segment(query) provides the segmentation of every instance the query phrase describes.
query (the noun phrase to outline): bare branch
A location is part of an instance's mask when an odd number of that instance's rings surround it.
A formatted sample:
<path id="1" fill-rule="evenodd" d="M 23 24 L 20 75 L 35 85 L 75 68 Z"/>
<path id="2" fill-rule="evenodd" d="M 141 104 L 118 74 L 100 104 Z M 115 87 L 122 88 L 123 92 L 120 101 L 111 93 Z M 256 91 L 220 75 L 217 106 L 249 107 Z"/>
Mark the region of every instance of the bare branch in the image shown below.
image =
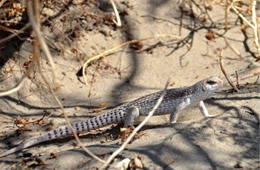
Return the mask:
<path id="1" fill-rule="evenodd" d="M 232 9 L 234 10 L 241 19 L 247 23 L 247 25 L 248 25 L 252 28 L 255 26 L 251 24 L 242 14 L 238 11 L 234 5 L 234 2 L 230 4 Z"/>
<path id="2" fill-rule="evenodd" d="M 113 53 L 117 51 L 121 48 L 130 44 L 136 43 L 138 42 L 145 41 L 151 39 L 163 37 L 169 37 L 175 39 L 180 39 L 180 37 L 176 35 L 172 34 L 159 34 L 155 35 L 155 36 L 142 39 L 136 40 L 131 40 L 123 43 L 110 49 L 105 51 L 105 52 L 99 54 L 87 60 L 83 65 L 82 72 L 83 78 L 85 82 L 86 86 L 87 85 L 86 70 L 86 66 L 87 68 L 88 64 L 95 60 L 99 59 Z"/>
<path id="3" fill-rule="evenodd" d="M 116 5 L 113 0 L 110 0 L 111 3 L 114 10 L 115 15 L 117 20 L 117 22 L 115 22 L 117 26 L 117 27 L 121 27 L 122 26 L 120 17 L 117 9 Z"/>
<path id="4" fill-rule="evenodd" d="M 80 147 L 82 147 L 85 151 L 87 153 L 93 158 L 103 163 L 105 162 L 91 152 L 83 145 L 78 136 L 75 130 L 72 126 L 65 111 L 63 106 L 59 99 L 55 93 L 49 82 L 43 73 L 41 69 L 39 60 L 40 54 L 39 46 L 40 40 L 38 36 L 37 36 L 34 42 L 34 54 L 36 62 L 35 63 L 39 66 L 35 68 L 37 68 L 43 80 L 47 87 L 50 92 L 61 109 L 66 121 L 74 136 Z M 38 29 L 40 23 L 39 20 L 39 15 L 36 13 L 40 11 L 38 10 L 37 9 L 37 8 L 39 4 L 38 0 L 34 0 L 35 4 L 36 18 L 36 22 L 34 22 L 35 26 Z M 30 5 L 30 12 L 32 12 L 33 11 L 32 6 L 32 2 L 29 0 L 28 3 L 28 9 Z M 46 47 L 48 48 L 47 45 Z"/>
<path id="5" fill-rule="evenodd" d="M 234 5 L 234 4 L 236 1 L 237 0 L 233 1 L 230 5 L 231 7 L 243 21 L 253 29 L 254 34 L 255 44 L 257 49 L 258 55 L 259 58 L 260 56 L 260 49 L 259 40 L 258 36 L 259 37 L 257 17 L 256 14 L 256 2 L 257 4 L 256 0 L 252 0 L 252 3 L 251 8 L 252 13 L 251 20 L 252 18 L 252 23 L 247 20 L 237 9 Z"/>
<path id="6" fill-rule="evenodd" d="M 146 123 L 153 115 L 154 113 L 161 103 L 166 93 L 166 90 L 168 86 L 169 82 L 168 80 L 165 86 L 164 90 L 157 102 L 153 108 L 146 117 L 134 130 L 126 140 L 121 146 L 118 150 L 117 150 L 109 157 L 101 168 L 102 169 L 106 169 L 107 167 L 110 163 L 118 154 L 124 150 L 126 146 L 133 138 L 136 134 Z"/>
<path id="7" fill-rule="evenodd" d="M 4 4 L 7 0 L 2 0 L 0 3 L 0 7 Z"/>
<path id="8" fill-rule="evenodd" d="M 258 36 L 259 36 L 258 33 L 258 25 L 256 13 L 256 2 L 257 4 L 256 0 L 253 0 L 252 3 L 252 9 L 251 7 L 252 13 L 252 22 L 254 26 L 253 28 L 255 40 L 255 44 L 257 48 L 258 53 L 258 57 L 260 57 L 260 48 Z"/>
<path id="9" fill-rule="evenodd" d="M 20 90 L 23 86 L 25 82 L 26 78 L 26 76 L 23 76 L 17 86 L 9 90 L 4 92 L 0 92 L 0 97 L 6 96 L 16 92 Z"/>
<path id="10" fill-rule="evenodd" d="M 30 24 L 28 22 L 24 27 L 17 31 L 13 32 L 13 34 L 11 34 L 8 36 L 0 40 L 0 44 L 13 38 L 14 37 L 15 37 L 22 33 L 28 28 L 29 28 Z M 0 28 L 3 28 L 3 26 L 0 26 Z"/>
<path id="11" fill-rule="evenodd" d="M 53 59 L 53 58 L 45 41 L 45 40 L 41 34 L 41 32 L 35 21 L 33 11 L 32 4 L 31 0 L 28 0 L 27 5 L 27 9 L 30 22 L 35 33 L 38 39 L 42 49 L 44 51 L 45 55 L 47 58 L 50 64 L 52 72 L 53 78 L 53 83 L 57 82 L 56 81 L 55 69 L 55 65 Z"/>
<path id="12" fill-rule="evenodd" d="M 231 88 L 232 86 L 234 90 L 235 89 L 238 93 L 239 90 L 238 89 L 233 83 L 226 72 L 224 67 L 223 56 L 223 50 L 221 50 L 220 55 L 220 66 L 221 70 L 226 78 L 228 82 L 231 86 Z"/>

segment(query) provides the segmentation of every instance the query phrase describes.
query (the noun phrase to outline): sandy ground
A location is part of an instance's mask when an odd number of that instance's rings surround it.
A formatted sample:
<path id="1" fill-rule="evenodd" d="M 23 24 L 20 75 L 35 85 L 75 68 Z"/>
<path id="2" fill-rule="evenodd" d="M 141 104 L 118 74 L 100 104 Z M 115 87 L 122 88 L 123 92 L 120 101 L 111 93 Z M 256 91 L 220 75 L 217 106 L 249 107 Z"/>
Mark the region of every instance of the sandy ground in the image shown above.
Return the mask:
<path id="1" fill-rule="evenodd" d="M 247 29 L 246 34 L 241 31 L 241 25 L 237 15 L 231 12 L 229 16 L 230 29 L 225 33 L 224 26 L 224 8 L 216 4 L 212 4 L 212 9 L 208 14 L 213 22 L 205 18 L 199 9 L 194 6 L 194 12 L 197 16 L 191 18 L 188 11 L 183 17 L 180 31 L 181 13 L 177 3 L 173 1 L 156 1 L 152 0 L 138 1 L 122 1 L 117 3 L 122 21 L 122 28 L 116 28 L 110 17 L 111 6 L 99 2 L 91 1 L 82 3 L 74 1 L 70 2 L 48 4 L 42 11 L 43 16 L 51 16 L 53 18 L 43 17 L 42 30 L 52 53 L 55 63 L 55 72 L 57 77 L 56 92 L 72 122 L 88 118 L 97 114 L 103 104 L 111 108 L 119 104 L 162 89 L 169 79 L 172 87 L 180 87 L 189 86 L 202 79 L 213 76 L 219 76 L 225 83 L 224 88 L 205 102 L 210 113 L 219 116 L 206 120 L 200 113 L 198 108 L 193 108 L 183 111 L 177 123 L 173 125 L 168 125 L 168 116 L 154 116 L 142 130 L 140 137 L 128 145 L 127 149 L 118 156 L 116 162 L 128 158 L 132 159 L 138 156 L 146 169 L 233 169 L 238 168 L 247 169 L 259 167 L 259 144 L 260 82 L 257 76 L 240 81 L 240 92 L 232 92 L 219 67 L 219 49 L 226 47 L 224 38 L 239 52 L 240 57 L 229 48 L 224 49 L 224 56 L 225 68 L 229 76 L 234 80 L 236 71 L 240 78 L 260 69 L 253 54 L 256 54 L 252 30 Z M 33 73 L 21 90 L 8 96 L 0 98 L 0 151 L 4 151 L 22 141 L 46 131 L 65 124 L 63 116 L 61 111 L 41 79 L 39 73 Z M 76 142 L 71 139 L 64 139 L 41 144 L 0 159 L 0 169 L 95 169 L 101 165 L 76 147 Z M 6 49 L 1 51 L 1 55 L 9 58 L 2 65 L 0 88 L 2 92 L 15 86 L 23 74 L 25 63 L 31 60 L 29 56 L 33 49 L 31 41 L 33 37 L 29 36 L 18 46 L 12 41 L 5 44 Z M 118 134 L 117 130 L 96 131 L 89 135 L 82 136 L 82 142 L 100 157 L 105 159 L 118 147 L 121 142 L 113 142 Z M 180 36 L 180 40 L 167 37 L 162 37 L 140 42 L 133 47 L 126 46 L 115 53 L 93 63 L 88 70 L 88 86 L 83 83 L 83 77 L 77 74 L 84 62 L 92 56 L 103 52 L 128 40 L 152 37 L 161 34 L 172 34 Z M 32 123 L 23 128 L 19 128 L 14 125 L 15 120 L 30 120 L 40 119 L 46 113 L 52 113 L 51 117 L 39 123 Z M 51 71 L 47 61 L 43 57 L 42 62 L 43 71 L 51 83 Z M 215 37 L 209 40 L 209 32 L 214 32 Z"/>

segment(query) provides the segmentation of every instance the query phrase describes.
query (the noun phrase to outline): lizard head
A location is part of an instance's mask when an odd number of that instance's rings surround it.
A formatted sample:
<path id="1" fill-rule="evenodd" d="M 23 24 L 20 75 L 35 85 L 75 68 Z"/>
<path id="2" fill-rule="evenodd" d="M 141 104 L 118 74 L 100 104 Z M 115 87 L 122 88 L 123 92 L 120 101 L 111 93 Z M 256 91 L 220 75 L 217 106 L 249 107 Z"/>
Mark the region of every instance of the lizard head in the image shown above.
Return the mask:
<path id="1" fill-rule="evenodd" d="M 201 81 L 202 83 L 202 89 L 203 91 L 207 91 L 211 93 L 216 92 L 214 91 L 218 90 L 221 86 L 222 88 L 223 82 L 220 78 L 216 77 L 210 77 L 212 78 L 208 78 Z"/>
<path id="2" fill-rule="evenodd" d="M 204 79 L 194 85 L 196 86 L 196 89 L 200 91 L 200 95 L 198 97 L 203 100 L 204 99 L 205 99 L 215 92 L 221 87 L 222 87 L 223 83 L 223 82 L 220 78 L 216 77 L 212 77 L 210 78 Z"/>

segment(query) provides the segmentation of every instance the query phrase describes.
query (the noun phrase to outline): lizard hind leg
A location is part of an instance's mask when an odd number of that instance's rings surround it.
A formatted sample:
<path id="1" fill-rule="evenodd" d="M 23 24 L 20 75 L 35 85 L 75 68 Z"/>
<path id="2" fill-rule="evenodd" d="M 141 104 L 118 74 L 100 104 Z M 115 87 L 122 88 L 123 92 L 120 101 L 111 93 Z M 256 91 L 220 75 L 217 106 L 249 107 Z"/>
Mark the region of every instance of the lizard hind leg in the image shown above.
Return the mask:
<path id="1" fill-rule="evenodd" d="M 130 108 L 126 110 L 126 114 L 124 122 L 124 127 L 127 127 L 132 126 L 136 118 L 139 117 L 140 113 L 139 114 L 139 109 L 136 107 L 130 107 Z"/>
<path id="2" fill-rule="evenodd" d="M 178 113 L 179 112 L 175 111 L 171 113 L 170 114 L 170 124 L 173 124 L 177 122 L 178 117 Z"/>

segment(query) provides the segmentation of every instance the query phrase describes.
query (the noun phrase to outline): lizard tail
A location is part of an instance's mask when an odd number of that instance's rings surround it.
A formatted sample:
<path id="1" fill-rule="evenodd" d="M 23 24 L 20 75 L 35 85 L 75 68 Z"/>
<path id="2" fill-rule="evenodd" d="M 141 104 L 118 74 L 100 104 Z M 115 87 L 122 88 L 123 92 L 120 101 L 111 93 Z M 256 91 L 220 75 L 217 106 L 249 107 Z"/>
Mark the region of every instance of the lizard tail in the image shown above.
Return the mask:
<path id="1" fill-rule="evenodd" d="M 75 129 L 76 133 L 86 132 L 90 130 L 99 128 L 114 123 L 120 122 L 124 119 L 124 110 L 117 109 L 119 110 L 113 110 L 109 112 L 107 112 L 103 114 L 90 119 L 88 119 L 85 121 L 77 122 L 72 124 L 72 127 Z M 0 153 L 0 158 L 24 149 L 43 142 L 52 140 L 60 138 L 68 137 L 68 136 L 72 135 L 72 130 L 67 126 L 63 126 L 48 132 L 48 133 L 32 138 L 28 140 L 13 148 L 2 153 Z"/>
<path id="2" fill-rule="evenodd" d="M 71 129 L 67 126 L 63 126 L 48 132 L 49 133 L 43 134 L 41 135 L 30 139 L 24 142 L 13 148 L 2 153 L 0 153 L 0 158 L 22 150 L 40 143 L 47 141 L 53 140 L 55 139 L 67 137 L 71 135 L 72 133 Z M 81 128 L 83 129 L 78 129 L 81 123 L 83 122 L 80 122 L 72 124 L 77 132 L 78 133 L 79 133 L 85 130 L 86 132 L 88 129 Z"/>
<path id="3" fill-rule="evenodd" d="M 24 142 L 13 148 L 4 152 L 0 153 L 0 158 L 16 152 L 32 146 L 40 143 L 46 141 L 48 141 L 48 134 L 43 134 L 43 135 L 30 139 L 29 140 Z"/>

